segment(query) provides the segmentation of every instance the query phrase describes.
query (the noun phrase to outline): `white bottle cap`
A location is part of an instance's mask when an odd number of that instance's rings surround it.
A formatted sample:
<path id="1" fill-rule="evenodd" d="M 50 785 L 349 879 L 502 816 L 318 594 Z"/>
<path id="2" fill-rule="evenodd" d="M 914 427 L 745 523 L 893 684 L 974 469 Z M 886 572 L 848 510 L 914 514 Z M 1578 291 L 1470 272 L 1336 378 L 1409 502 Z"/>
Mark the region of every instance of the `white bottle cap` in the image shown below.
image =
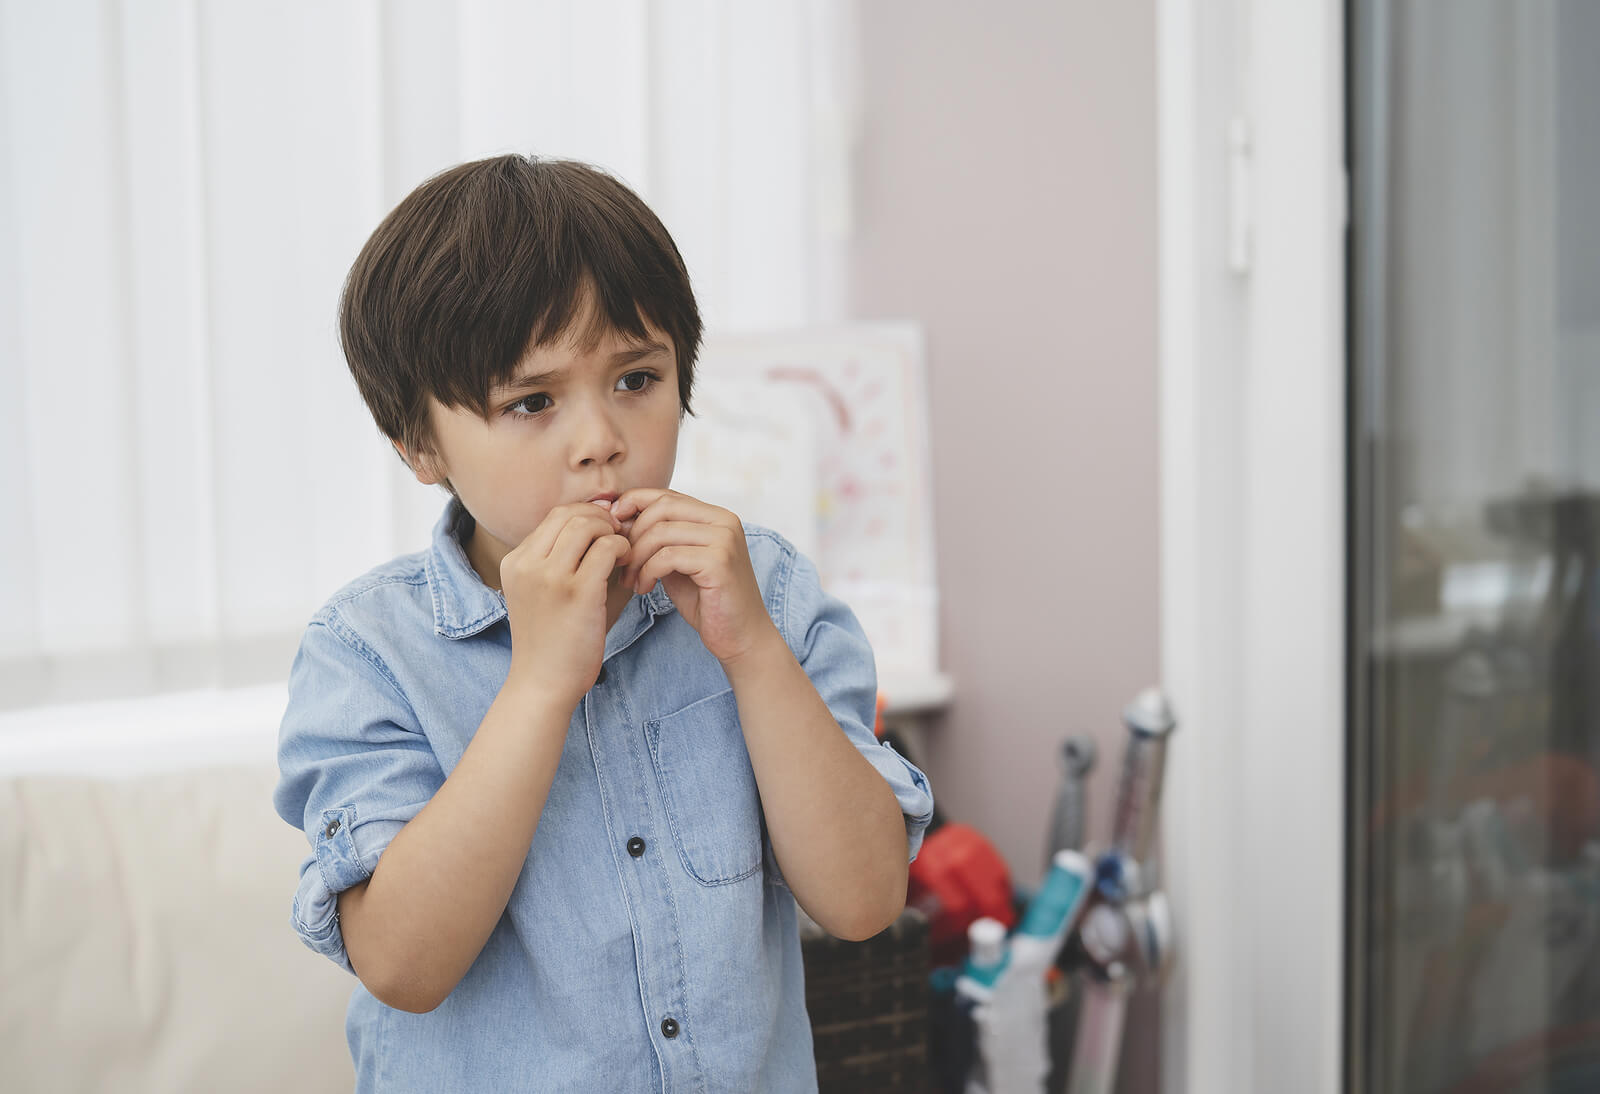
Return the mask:
<path id="1" fill-rule="evenodd" d="M 1006 935 L 1006 929 L 1002 923 L 992 917 L 980 917 L 969 924 L 968 935 L 971 962 L 976 967 L 983 968 L 995 966 L 1003 959 Z"/>

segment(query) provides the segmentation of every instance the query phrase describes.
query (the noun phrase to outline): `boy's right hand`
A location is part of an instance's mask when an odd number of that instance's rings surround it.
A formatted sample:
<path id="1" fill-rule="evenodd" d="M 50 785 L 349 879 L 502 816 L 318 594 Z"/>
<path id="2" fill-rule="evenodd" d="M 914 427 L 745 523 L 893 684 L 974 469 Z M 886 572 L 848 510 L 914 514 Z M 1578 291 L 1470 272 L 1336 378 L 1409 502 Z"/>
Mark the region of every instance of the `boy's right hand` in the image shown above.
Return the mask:
<path id="1" fill-rule="evenodd" d="M 594 684 L 602 664 L 607 626 L 608 579 L 631 545 L 609 508 L 588 501 L 555 506 L 527 538 L 505 555 L 500 564 L 501 587 L 506 601 L 513 648 L 509 680 L 534 687 L 539 694 L 577 703 Z"/>

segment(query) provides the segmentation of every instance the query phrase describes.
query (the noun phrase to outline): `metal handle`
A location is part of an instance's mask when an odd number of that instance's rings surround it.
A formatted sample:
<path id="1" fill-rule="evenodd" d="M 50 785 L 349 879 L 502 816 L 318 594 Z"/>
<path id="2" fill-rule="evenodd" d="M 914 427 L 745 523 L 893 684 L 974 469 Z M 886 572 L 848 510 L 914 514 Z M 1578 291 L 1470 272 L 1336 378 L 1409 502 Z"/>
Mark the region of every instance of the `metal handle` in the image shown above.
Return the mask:
<path id="1" fill-rule="evenodd" d="M 1130 731 L 1113 820 L 1112 850 L 1140 863 L 1145 861 L 1155 832 L 1167 744 L 1176 722 L 1164 695 L 1153 687 L 1140 694 L 1123 712 L 1123 721 Z"/>

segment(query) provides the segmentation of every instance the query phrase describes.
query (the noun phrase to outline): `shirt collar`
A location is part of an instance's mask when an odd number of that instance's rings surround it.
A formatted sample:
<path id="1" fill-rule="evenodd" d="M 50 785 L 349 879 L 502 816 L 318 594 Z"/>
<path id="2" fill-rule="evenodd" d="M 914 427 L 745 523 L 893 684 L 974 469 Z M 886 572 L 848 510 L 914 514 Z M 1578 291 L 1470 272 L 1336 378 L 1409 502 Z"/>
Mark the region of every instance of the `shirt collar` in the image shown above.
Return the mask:
<path id="1" fill-rule="evenodd" d="M 504 594 L 485 585 L 469 561 L 463 545 L 475 527 L 474 519 L 457 498 L 451 497 L 432 531 L 426 574 L 434 610 L 436 634 L 455 640 L 477 634 L 507 616 Z M 631 612 L 638 615 L 633 624 L 645 624 L 657 617 L 675 609 L 659 580 L 649 593 L 634 597 L 624 609 L 612 631 L 628 630 L 630 640 L 637 626 L 627 625 Z"/>

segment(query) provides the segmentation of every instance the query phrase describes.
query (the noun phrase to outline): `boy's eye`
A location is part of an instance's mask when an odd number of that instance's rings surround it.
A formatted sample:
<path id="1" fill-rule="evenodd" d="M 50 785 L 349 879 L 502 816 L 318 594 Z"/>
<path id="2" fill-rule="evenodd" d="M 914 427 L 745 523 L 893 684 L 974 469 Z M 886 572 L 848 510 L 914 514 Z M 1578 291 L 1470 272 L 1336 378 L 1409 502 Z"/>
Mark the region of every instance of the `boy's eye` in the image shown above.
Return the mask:
<path id="1" fill-rule="evenodd" d="M 547 408 L 550 404 L 550 399 L 546 394 L 536 393 L 525 397 L 512 404 L 510 409 L 514 411 L 520 410 L 528 414 L 537 414 Z M 543 400 L 543 405 L 532 405 L 535 400 Z"/>
<path id="2" fill-rule="evenodd" d="M 506 413 L 516 416 L 526 417 L 535 416 L 544 412 L 553 404 L 549 396 L 544 393 L 534 393 L 514 402 L 506 409 Z M 616 390 L 633 394 L 641 394 L 660 381 L 660 377 L 653 372 L 646 370 L 638 370 L 626 374 L 619 379 Z"/>

